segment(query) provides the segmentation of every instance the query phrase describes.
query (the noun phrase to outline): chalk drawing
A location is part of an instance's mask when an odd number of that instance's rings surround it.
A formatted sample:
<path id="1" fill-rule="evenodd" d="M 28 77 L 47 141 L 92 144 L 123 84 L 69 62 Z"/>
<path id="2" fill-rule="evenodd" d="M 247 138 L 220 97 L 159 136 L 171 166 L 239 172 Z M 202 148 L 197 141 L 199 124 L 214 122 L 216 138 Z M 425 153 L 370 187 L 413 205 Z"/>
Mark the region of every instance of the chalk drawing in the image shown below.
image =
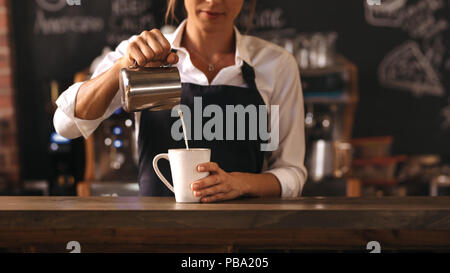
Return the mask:
<path id="1" fill-rule="evenodd" d="M 441 66 L 444 62 L 444 56 L 446 52 L 446 47 L 444 44 L 444 40 L 442 36 L 437 36 L 430 39 L 426 39 L 422 42 L 422 46 L 424 54 L 429 61 L 432 66 L 436 68 L 437 67 L 441 67 Z"/>
<path id="2" fill-rule="evenodd" d="M 442 0 L 422 0 L 414 4 L 409 5 L 399 13 L 399 17 L 402 18 L 402 22 L 401 26 L 402 30 L 408 32 L 409 36 L 413 38 L 428 38 L 441 32 L 448 28 L 448 23 L 446 18 L 441 18 L 437 19 L 434 13 L 439 10 L 445 7 L 445 2 Z"/>
<path id="3" fill-rule="evenodd" d="M 401 25 L 403 19 L 398 16 L 400 11 L 406 4 L 407 0 L 382 0 L 380 5 L 371 5 L 366 1 L 364 1 L 365 9 L 365 15 L 366 21 L 370 24 L 375 26 L 379 26 L 396 27 Z"/>
<path id="4" fill-rule="evenodd" d="M 446 60 L 445 64 L 445 68 L 446 70 L 450 70 L 450 58 Z"/>
<path id="5" fill-rule="evenodd" d="M 372 25 L 377 26 L 400 28 L 408 33 L 413 38 L 428 38 L 441 32 L 447 29 L 449 24 L 446 18 L 436 19 L 434 13 L 439 10 L 445 8 L 445 4 L 444 0 L 422 0 L 413 4 L 407 5 L 407 0 L 383 0 L 380 5 L 370 5 L 365 1 L 365 17 L 367 22 Z"/>
<path id="6" fill-rule="evenodd" d="M 378 75 L 381 86 L 408 91 L 417 96 L 428 95 L 438 97 L 444 97 L 446 92 L 440 80 L 439 68 L 445 65 L 444 60 L 447 50 L 443 36 L 443 33 L 450 27 L 446 17 L 438 19 L 436 11 L 446 8 L 446 1 L 442 0 L 421 0 L 417 1 L 399 0 L 382 0 L 380 5 L 370 5 L 364 0 L 365 16 L 366 20 L 370 25 L 397 28 L 407 32 L 412 39 L 395 48 L 384 57 L 378 68 Z"/>
<path id="7" fill-rule="evenodd" d="M 443 116 L 444 120 L 441 125 L 441 128 L 444 129 L 449 129 L 450 127 L 450 97 L 449 99 L 449 104 L 441 110 L 441 115 Z"/>
<path id="8" fill-rule="evenodd" d="M 442 97 L 445 95 L 445 91 L 435 71 L 428 60 L 421 51 L 417 43 L 413 41 L 408 41 L 403 44 L 392 51 L 385 57 L 379 66 L 378 73 L 380 83 L 384 86 L 390 88 L 396 88 L 412 92 L 416 96 L 429 95 L 438 97 Z"/>

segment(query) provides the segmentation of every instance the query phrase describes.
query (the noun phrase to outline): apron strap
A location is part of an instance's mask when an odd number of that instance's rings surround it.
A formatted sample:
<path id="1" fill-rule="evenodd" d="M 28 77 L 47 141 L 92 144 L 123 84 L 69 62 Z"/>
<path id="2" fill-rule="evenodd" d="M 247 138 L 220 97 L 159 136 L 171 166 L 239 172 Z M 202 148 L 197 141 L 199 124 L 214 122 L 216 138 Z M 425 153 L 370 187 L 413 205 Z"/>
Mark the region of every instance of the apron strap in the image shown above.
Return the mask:
<path id="1" fill-rule="evenodd" d="M 253 68 L 244 61 L 241 69 L 242 69 L 243 78 L 244 80 L 247 84 L 249 88 L 257 89 L 255 79 L 255 72 Z"/>

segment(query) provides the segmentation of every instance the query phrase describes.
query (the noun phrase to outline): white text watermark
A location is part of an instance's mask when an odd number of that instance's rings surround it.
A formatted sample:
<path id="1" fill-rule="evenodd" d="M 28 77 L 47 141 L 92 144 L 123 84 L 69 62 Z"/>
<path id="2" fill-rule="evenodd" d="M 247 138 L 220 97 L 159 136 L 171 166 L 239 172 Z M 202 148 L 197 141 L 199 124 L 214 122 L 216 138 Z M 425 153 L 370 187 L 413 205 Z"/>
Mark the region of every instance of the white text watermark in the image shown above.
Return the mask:
<path id="1" fill-rule="evenodd" d="M 178 110 L 182 111 L 187 131 L 186 133 L 188 140 L 205 140 L 209 141 L 216 140 L 222 141 L 225 140 L 230 141 L 234 140 L 241 141 L 247 140 L 254 141 L 259 139 L 268 143 L 262 143 L 260 147 L 261 151 L 275 151 L 279 145 L 279 105 L 272 105 L 269 113 L 267 105 L 248 105 L 244 107 L 243 105 L 226 105 L 224 114 L 224 109 L 218 105 L 211 104 L 203 108 L 203 102 L 201 97 L 194 97 L 193 114 L 187 105 L 180 105 L 173 108 L 171 114 L 172 117 L 179 117 Z M 182 123 L 181 120 L 177 120 L 172 126 L 171 131 L 171 136 L 175 141 L 179 141 L 183 139 Z M 204 125 L 203 122 L 203 117 L 210 118 Z M 194 121 L 194 127 L 192 131 L 192 121 Z M 267 120 L 270 115 L 270 124 Z M 248 132 L 248 136 L 246 140 L 246 132 Z M 224 123 L 224 116 L 226 121 Z"/>

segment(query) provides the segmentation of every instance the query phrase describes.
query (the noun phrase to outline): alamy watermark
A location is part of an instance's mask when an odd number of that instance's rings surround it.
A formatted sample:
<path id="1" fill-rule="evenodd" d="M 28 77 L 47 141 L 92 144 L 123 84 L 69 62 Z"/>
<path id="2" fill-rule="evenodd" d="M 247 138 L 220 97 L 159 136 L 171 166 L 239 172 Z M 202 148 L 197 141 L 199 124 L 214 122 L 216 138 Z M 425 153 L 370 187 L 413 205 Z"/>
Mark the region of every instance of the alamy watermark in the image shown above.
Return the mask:
<path id="1" fill-rule="evenodd" d="M 268 143 L 262 143 L 260 147 L 261 151 L 275 151 L 279 145 L 279 105 L 271 105 L 269 113 L 267 105 L 249 105 L 244 107 L 243 105 L 226 105 L 224 114 L 223 108 L 218 105 L 212 104 L 207 106 L 203 109 L 202 97 L 194 97 L 194 113 L 191 113 L 191 109 L 187 106 L 182 104 L 173 108 L 171 114 L 172 117 L 178 117 L 178 111 L 182 110 L 187 132 L 186 132 L 188 140 L 206 140 L 208 141 L 217 140 L 221 141 L 226 140 L 235 140 L 239 141 L 248 140 L 255 140 L 259 139 Z M 171 136 L 175 141 L 179 141 L 183 139 L 182 123 L 180 119 L 172 125 L 171 132 Z M 203 126 L 203 117 L 211 118 Z M 194 127 L 192 131 L 192 119 L 194 122 Z M 224 124 L 224 117 L 226 117 L 226 124 Z M 268 121 L 270 115 L 270 128 Z M 248 139 L 245 138 L 248 131 Z"/>
<path id="2" fill-rule="evenodd" d="M 367 243 L 366 248 L 366 249 L 370 251 L 369 253 L 381 253 L 381 244 L 377 241 L 371 241 Z"/>
<path id="3" fill-rule="evenodd" d="M 368 253 L 381 253 L 381 244 L 377 241 L 369 241 L 366 246 L 366 250 L 371 251 Z M 81 244 L 77 241 L 69 241 L 66 246 L 66 250 L 70 250 L 69 254 L 70 253 L 81 253 Z M 184 267 L 186 266 L 181 266 Z"/>
<path id="4" fill-rule="evenodd" d="M 80 6 L 81 4 L 81 0 L 66 0 L 67 4 L 70 6 Z"/>
<path id="5" fill-rule="evenodd" d="M 66 248 L 67 250 L 71 250 L 70 253 L 81 253 L 81 244 L 77 241 L 71 241 L 67 243 Z"/>
<path id="6" fill-rule="evenodd" d="M 380 6 L 381 4 L 381 0 L 367 0 L 367 4 L 370 6 Z"/>

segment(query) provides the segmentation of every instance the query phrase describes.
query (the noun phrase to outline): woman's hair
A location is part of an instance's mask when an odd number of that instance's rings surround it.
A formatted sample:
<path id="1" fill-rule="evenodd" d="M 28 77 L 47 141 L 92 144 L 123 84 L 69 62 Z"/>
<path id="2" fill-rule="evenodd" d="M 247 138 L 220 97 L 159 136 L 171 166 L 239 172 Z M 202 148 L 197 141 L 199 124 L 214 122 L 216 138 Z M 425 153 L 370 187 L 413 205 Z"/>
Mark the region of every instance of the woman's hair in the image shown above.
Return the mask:
<path id="1" fill-rule="evenodd" d="M 167 0 L 167 9 L 165 17 L 165 21 L 167 25 L 170 19 L 172 23 L 174 20 L 178 23 L 180 22 L 176 16 L 177 1 L 178 2 L 180 0 Z M 256 6 L 256 1 L 258 0 L 250 0 L 250 2 L 249 11 L 250 11 L 247 24 L 247 32 L 250 30 L 253 20 L 255 12 Z"/>

